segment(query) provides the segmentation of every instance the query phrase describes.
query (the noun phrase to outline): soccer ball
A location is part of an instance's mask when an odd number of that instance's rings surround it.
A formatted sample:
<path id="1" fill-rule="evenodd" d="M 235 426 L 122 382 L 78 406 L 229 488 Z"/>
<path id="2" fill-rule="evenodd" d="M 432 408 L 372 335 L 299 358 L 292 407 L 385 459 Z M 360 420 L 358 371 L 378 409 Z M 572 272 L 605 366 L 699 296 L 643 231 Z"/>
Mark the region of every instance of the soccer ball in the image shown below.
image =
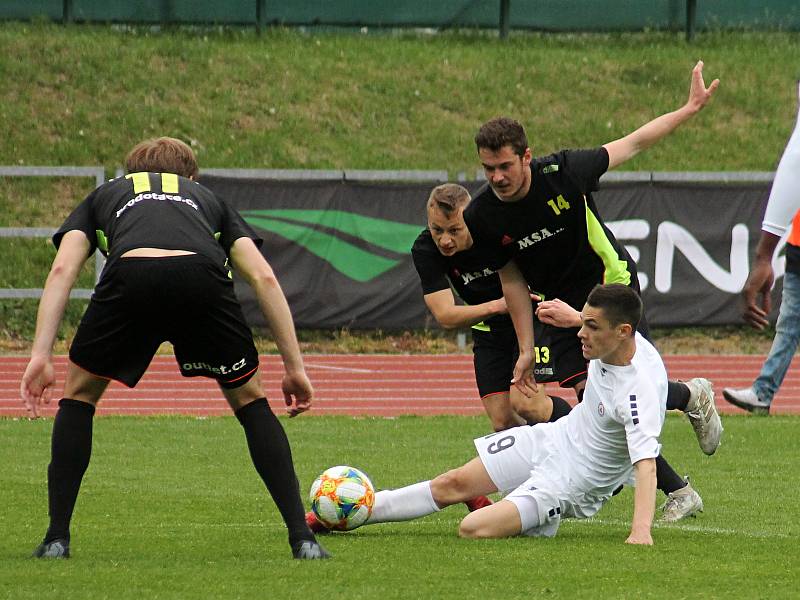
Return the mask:
<path id="1" fill-rule="evenodd" d="M 349 466 L 335 466 L 324 471 L 312 484 L 310 492 L 311 508 L 318 519 L 329 529 L 340 530 L 352 530 L 363 524 L 371 514 L 374 501 L 374 488 L 368 477 L 361 471 Z"/>

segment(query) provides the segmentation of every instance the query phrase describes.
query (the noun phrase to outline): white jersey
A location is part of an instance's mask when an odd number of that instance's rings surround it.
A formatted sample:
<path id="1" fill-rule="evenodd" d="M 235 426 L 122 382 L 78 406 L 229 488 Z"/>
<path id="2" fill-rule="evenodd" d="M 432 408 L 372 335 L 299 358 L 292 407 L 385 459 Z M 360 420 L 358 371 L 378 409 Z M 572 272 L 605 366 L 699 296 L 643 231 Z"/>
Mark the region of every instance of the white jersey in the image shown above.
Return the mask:
<path id="1" fill-rule="evenodd" d="M 661 358 L 653 346 L 636 332 L 636 349 L 630 365 L 624 366 L 609 365 L 599 360 L 590 361 L 583 400 L 569 414 L 554 422 L 513 428 L 476 439 L 476 449 L 491 479 L 500 491 L 512 491 L 505 497 L 516 504 L 522 520 L 522 532 L 528 535 L 555 535 L 561 517 L 587 518 L 594 515 L 620 484 L 633 482 L 633 466 L 637 461 L 658 457 L 661 447 L 659 437 L 665 416 L 667 389 L 667 375 Z M 536 502 L 531 506 L 526 498 L 533 498 Z"/>
<path id="2" fill-rule="evenodd" d="M 633 464 L 640 460 L 658 457 L 661 447 L 659 437 L 665 416 L 667 389 L 667 375 L 662 359 L 654 347 L 637 332 L 635 337 L 636 349 L 631 364 L 624 366 L 609 365 L 599 360 L 589 361 L 587 383 L 582 402 L 573 409 L 569 415 L 553 423 L 550 431 L 552 443 L 562 460 L 563 468 L 573 489 L 590 492 L 599 498 L 607 497 L 622 483 L 631 481 Z"/>
<path id="3" fill-rule="evenodd" d="M 798 112 L 795 127 L 779 162 L 771 189 L 762 224 L 762 230 L 781 237 L 786 231 L 793 217 L 800 208 L 797 191 L 800 186 L 800 112 Z M 797 93 L 800 97 L 800 88 Z"/>

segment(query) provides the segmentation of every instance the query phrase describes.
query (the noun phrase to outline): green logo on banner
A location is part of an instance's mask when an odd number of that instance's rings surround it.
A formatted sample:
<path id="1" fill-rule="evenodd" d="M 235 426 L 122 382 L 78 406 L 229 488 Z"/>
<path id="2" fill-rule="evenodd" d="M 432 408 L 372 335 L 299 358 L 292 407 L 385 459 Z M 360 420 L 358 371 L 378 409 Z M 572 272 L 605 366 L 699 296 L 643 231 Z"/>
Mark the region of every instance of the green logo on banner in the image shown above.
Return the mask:
<path id="1" fill-rule="evenodd" d="M 396 266 L 409 253 L 411 246 L 421 230 L 421 226 L 364 216 L 344 211 L 329 210 L 279 209 L 240 211 L 247 222 L 260 229 L 271 232 L 300 245 L 313 254 L 329 263 L 337 271 L 358 282 L 370 281 Z M 343 233 L 363 241 L 367 245 L 385 250 L 389 257 L 370 251 L 319 229 L 324 228 Z"/>

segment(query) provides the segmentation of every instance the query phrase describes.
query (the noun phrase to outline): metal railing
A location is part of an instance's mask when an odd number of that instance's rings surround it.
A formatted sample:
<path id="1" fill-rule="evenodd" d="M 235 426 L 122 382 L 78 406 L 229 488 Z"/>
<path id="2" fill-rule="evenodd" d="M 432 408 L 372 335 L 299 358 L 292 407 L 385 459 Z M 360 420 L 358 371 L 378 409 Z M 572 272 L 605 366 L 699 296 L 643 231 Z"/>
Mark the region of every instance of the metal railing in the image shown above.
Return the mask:
<path id="1" fill-rule="evenodd" d="M 76 167 L 72 166 L 60 167 L 34 167 L 0 166 L 0 177 L 94 177 L 96 187 L 105 182 L 105 169 L 101 167 Z M 55 232 L 56 228 L 30 227 L 0 227 L 0 238 L 10 237 L 29 238 L 50 238 Z M 0 288 L 0 298 L 41 298 L 42 288 Z M 76 288 L 71 291 L 70 298 L 89 298 L 94 290 L 85 288 Z M 105 260 L 99 250 L 95 255 L 95 281 L 98 280 Z"/>
<path id="2" fill-rule="evenodd" d="M 252 169 L 211 168 L 202 170 L 201 174 L 220 177 L 280 180 L 299 180 L 386 181 L 427 182 L 466 181 L 466 174 L 458 173 L 454 179 L 450 179 L 446 170 L 358 170 L 352 169 L 336 170 Z M 608 172 L 601 178 L 600 183 L 654 183 L 669 182 L 692 183 L 770 183 L 774 177 L 774 172 L 646 172 Z M 97 187 L 106 181 L 104 167 L 32 167 L 0 166 L 0 177 L 94 177 Z M 50 227 L 16 227 L 0 227 L 0 238 L 49 238 L 57 229 Z M 0 299 L 17 298 L 41 298 L 42 288 L 0 288 Z M 99 279 L 104 263 L 103 255 L 98 251 L 95 255 L 95 282 Z M 70 298 L 89 298 L 93 290 L 85 288 L 72 289 Z M 486 180 L 483 171 L 477 170 L 475 180 Z M 122 168 L 116 171 L 117 178 L 123 174 Z"/>

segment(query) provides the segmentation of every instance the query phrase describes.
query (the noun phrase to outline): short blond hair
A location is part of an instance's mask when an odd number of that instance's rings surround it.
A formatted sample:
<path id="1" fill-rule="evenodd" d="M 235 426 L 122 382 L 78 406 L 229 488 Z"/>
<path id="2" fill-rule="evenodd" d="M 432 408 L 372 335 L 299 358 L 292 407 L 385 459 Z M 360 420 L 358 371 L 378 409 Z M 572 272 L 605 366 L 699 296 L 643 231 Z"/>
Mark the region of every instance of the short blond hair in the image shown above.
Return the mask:
<path id="1" fill-rule="evenodd" d="M 168 137 L 161 137 L 141 141 L 128 154 L 125 160 L 125 167 L 128 173 L 139 172 L 159 172 L 172 173 L 188 178 L 195 177 L 199 171 L 194 153 L 188 145 L 179 139 Z"/>
<path id="2" fill-rule="evenodd" d="M 448 217 L 460 209 L 464 207 L 471 201 L 471 197 L 467 189 L 460 185 L 452 183 L 447 183 L 438 186 L 433 189 L 429 197 L 427 205 L 427 210 L 434 209 L 439 210 Z"/>

